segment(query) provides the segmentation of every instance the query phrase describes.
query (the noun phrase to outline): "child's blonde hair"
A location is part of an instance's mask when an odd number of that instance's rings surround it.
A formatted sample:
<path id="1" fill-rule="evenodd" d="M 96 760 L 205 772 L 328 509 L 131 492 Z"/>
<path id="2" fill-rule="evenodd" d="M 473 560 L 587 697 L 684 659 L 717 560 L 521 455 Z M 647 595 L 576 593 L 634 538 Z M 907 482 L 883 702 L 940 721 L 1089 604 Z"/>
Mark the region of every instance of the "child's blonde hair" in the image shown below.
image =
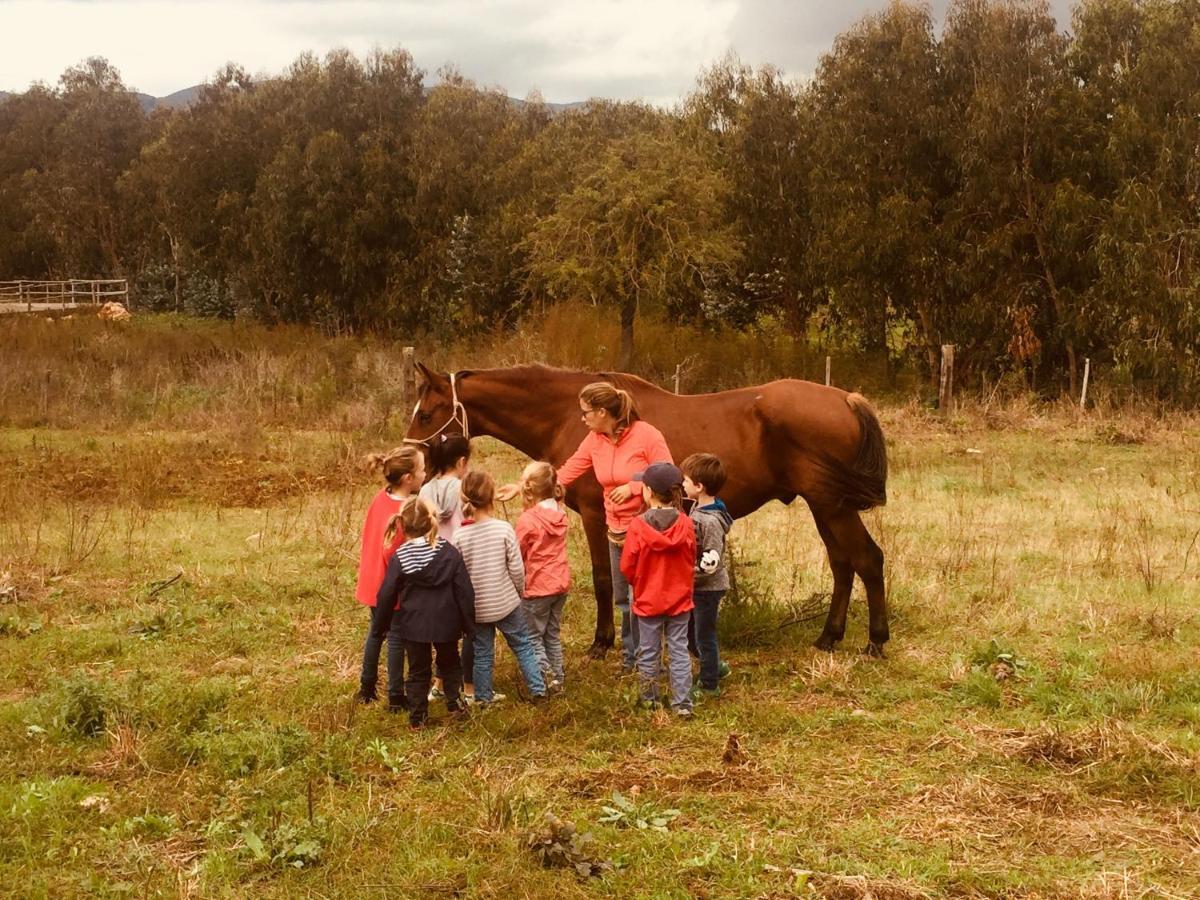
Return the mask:
<path id="1" fill-rule="evenodd" d="M 464 515 L 472 518 L 478 510 L 487 509 L 493 505 L 495 490 L 494 480 L 488 473 L 477 470 L 466 473 L 461 486 L 461 493 Z"/>
<path id="2" fill-rule="evenodd" d="M 405 476 L 415 473 L 423 461 L 422 451 L 415 446 L 405 445 L 383 453 L 371 453 L 365 459 L 365 463 L 369 470 L 381 474 L 390 487 L 397 487 Z"/>
<path id="3" fill-rule="evenodd" d="M 385 549 L 391 544 L 399 527 L 407 539 L 425 537 L 431 547 L 435 546 L 438 539 L 437 512 L 427 500 L 418 496 L 412 496 L 404 504 L 400 512 L 391 517 L 385 529 L 384 540 Z"/>
<path id="4" fill-rule="evenodd" d="M 553 465 L 544 461 L 536 461 L 528 464 L 522 472 L 521 481 L 522 493 L 526 505 L 532 505 L 547 499 L 562 500 L 566 492 L 557 480 L 557 472 Z"/>

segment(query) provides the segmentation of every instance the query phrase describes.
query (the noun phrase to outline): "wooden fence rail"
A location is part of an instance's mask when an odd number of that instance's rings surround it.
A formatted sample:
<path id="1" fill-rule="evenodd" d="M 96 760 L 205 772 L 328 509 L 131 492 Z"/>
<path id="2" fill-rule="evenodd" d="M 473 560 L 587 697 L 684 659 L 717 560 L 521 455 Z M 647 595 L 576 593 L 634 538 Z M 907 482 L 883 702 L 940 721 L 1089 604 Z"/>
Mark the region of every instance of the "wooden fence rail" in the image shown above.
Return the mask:
<path id="1" fill-rule="evenodd" d="M 53 309 L 64 309 L 115 302 L 128 306 L 128 284 L 126 279 L 70 279 L 56 281 L 36 280 L 0 281 L 0 312 L 29 312 Z"/>

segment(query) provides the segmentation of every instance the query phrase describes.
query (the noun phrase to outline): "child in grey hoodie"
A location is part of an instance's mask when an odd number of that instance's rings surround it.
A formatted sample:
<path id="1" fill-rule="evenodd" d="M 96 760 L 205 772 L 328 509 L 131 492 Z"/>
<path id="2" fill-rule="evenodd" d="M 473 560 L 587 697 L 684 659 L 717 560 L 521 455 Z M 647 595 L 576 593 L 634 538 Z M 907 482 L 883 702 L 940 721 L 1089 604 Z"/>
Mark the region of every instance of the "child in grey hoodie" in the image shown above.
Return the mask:
<path id="1" fill-rule="evenodd" d="M 694 503 L 691 514 L 696 528 L 697 543 L 694 588 L 694 605 L 689 636 L 689 651 L 701 661 L 698 690 L 711 694 L 719 694 L 719 680 L 730 673 L 729 666 L 720 659 L 717 636 L 717 623 L 719 604 L 730 585 L 726 559 L 726 537 L 733 520 L 724 503 L 716 496 L 726 482 L 726 474 L 720 459 L 713 454 L 697 453 L 685 458 L 680 467 L 684 475 L 684 492 Z"/>

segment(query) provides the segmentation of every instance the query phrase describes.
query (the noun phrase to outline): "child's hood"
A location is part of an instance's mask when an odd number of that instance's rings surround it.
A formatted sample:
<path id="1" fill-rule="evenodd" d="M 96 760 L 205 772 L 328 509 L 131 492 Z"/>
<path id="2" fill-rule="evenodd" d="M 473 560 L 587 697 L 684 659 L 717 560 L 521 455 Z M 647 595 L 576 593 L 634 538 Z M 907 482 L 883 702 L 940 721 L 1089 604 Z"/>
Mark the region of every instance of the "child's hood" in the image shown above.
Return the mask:
<path id="1" fill-rule="evenodd" d="M 695 519 L 705 515 L 714 521 L 719 523 L 725 534 L 729 533 L 733 523 L 733 519 L 722 501 L 718 499 L 711 504 L 694 509 L 692 515 Z"/>
<path id="2" fill-rule="evenodd" d="M 458 505 L 461 489 L 461 480 L 454 475 L 434 477 L 425 487 L 426 498 L 432 501 L 437 508 L 439 520 L 445 521 L 450 519 Z"/>
<path id="3" fill-rule="evenodd" d="M 394 554 L 398 559 L 406 581 L 424 585 L 439 585 L 452 582 L 455 571 L 455 552 L 444 539 L 439 538 L 435 547 L 431 547 L 425 537 L 407 540 Z"/>
<path id="4" fill-rule="evenodd" d="M 691 519 L 672 508 L 655 508 L 647 511 L 641 518 L 648 527 L 643 530 L 644 541 L 649 546 L 658 550 L 667 550 L 681 546 L 686 543 L 689 535 L 694 539 L 694 528 Z"/>
<path id="5" fill-rule="evenodd" d="M 532 519 L 538 524 L 541 529 L 554 538 L 562 537 L 568 531 L 568 518 L 565 512 L 558 508 L 551 508 L 540 505 L 535 505 L 524 512 L 523 515 Z"/>

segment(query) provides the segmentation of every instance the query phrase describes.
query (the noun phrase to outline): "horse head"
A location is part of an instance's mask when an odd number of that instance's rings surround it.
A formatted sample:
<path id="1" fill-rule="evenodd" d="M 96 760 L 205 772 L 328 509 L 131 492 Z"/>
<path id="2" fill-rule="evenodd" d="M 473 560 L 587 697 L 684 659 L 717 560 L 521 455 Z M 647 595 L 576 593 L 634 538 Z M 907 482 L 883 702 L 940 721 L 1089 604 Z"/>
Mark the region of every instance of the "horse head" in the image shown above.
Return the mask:
<path id="1" fill-rule="evenodd" d="M 426 443 L 435 436 L 445 434 L 463 434 L 469 437 L 469 428 L 465 409 L 459 400 L 457 389 L 457 374 L 442 374 L 434 372 L 421 363 L 416 363 L 421 382 L 417 401 L 405 440 L 414 443 Z"/>

